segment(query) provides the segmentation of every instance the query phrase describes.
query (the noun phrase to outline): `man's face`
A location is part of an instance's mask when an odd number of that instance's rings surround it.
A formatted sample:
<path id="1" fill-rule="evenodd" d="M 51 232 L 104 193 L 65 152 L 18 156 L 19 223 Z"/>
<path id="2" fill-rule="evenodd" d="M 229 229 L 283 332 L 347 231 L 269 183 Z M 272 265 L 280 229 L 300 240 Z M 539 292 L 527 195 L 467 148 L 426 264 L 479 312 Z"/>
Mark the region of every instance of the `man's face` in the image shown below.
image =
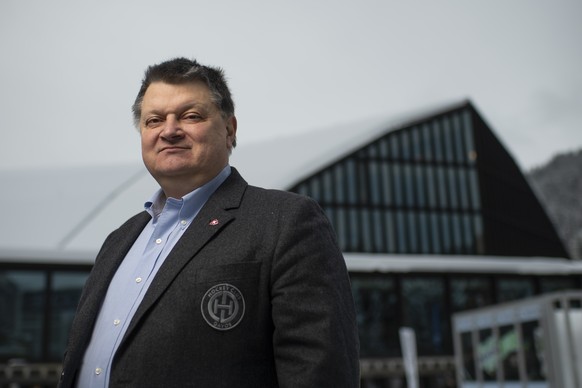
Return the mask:
<path id="1" fill-rule="evenodd" d="M 142 155 L 145 164 L 150 173 L 160 184 L 168 196 L 183 195 L 213 178 L 226 166 L 236 133 L 236 119 L 233 117 L 227 120 L 223 118 L 220 111 L 210 99 L 210 92 L 207 86 L 201 82 L 195 81 L 187 84 L 176 85 L 159 82 L 152 83 L 147 89 L 143 99 L 140 124 Z M 191 186 L 189 191 L 182 193 L 168 193 L 167 189 L 176 185 L 187 186 Z"/>

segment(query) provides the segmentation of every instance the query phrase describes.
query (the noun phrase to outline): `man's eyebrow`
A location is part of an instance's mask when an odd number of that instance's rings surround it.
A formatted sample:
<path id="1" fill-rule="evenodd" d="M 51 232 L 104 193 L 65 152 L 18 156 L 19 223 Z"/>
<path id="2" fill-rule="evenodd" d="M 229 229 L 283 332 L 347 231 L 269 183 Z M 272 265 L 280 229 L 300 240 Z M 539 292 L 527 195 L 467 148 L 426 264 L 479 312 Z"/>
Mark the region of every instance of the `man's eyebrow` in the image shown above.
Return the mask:
<path id="1" fill-rule="evenodd" d="M 188 102 L 178 106 L 176 109 L 177 112 L 182 112 L 191 109 L 197 109 L 206 112 L 210 109 L 207 104 L 198 102 Z M 163 115 L 169 113 L 176 113 L 174 112 L 168 112 L 163 109 L 159 109 L 154 107 L 148 110 L 144 110 L 144 114 L 150 115 L 154 114 L 155 115 Z"/>

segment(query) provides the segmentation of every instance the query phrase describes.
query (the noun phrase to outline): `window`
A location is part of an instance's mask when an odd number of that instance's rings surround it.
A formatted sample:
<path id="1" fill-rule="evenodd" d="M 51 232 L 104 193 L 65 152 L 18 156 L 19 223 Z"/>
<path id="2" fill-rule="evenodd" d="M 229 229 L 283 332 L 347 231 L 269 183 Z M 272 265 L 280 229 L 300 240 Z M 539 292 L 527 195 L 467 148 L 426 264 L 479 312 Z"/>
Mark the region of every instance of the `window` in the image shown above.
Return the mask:
<path id="1" fill-rule="evenodd" d="M 446 254 L 448 253 L 452 253 L 452 249 L 451 234 L 450 232 L 451 228 L 451 220 L 450 216 L 446 213 L 442 213 L 440 216 L 440 230 L 442 238 L 442 252 Z"/>
<path id="2" fill-rule="evenodd" d="M 349 240 L 348 235 L 349 226 L 347 224 L 346 215 L 346 211 L 342 208 L 338 208 L 335 213 L 335 228 L 340 246 L 343 252 L 349 250 L 347 244 Z"/>
<path id="3" fill-rule="evenodd" d="M 368 173 L 369 179 L 368 179 L 370 186 L 370 197 L 372 205 L 379 205 L 381 202 L 382 195 L 380 187 L 380 182 L 381 176 L 379 170 L 378 163 L 374 161 L 370 161 L 368 167 Z"/>
<path id="4" fill-rule="evenodd" d="M 421 141 L 423 145 L 423 149 L 422 149 L 424 160 L 428 161 L 432 161 L 433 159 L 432 144 L 432 138 L 429 124 L 424 124 L 422 127 Z"/>
<path id="5" fill-rule="evenodd" d="M 0 360 L 4 361 L 15 358 L 20 358 L 30 362 L 41 361 L 61 361 L 66 344 L 66 340 L 83 286 L 90 270 L 72 271 L 55 271 L 43 269 L 34 270 L 18 269 L 9 270 L 0 270 Z"/>
<path id="6" fill-rule="evenodd" d="M 321 178 L 319 179 L 322 179 L 323 187 L 323 194 L 322 192 L 323 201 L 328 204 L 332 202 L 333 201 L 333 197 L 334 191 L 332 175 L 330 170 L 325 170 L 322 174 Z"/>
<path id="7" fill-rule="evenodd" d="M 430 253 L 430 249 L 429 244 L 430 244 L 429 233 L 428 217 L 425 211 L 418 214 L 418 225 L 420 232 L 420 252 L 424 254 Z"/>
<path id="8" fill-rule="evenodd" d="M 406 237 L 405 220 L 404 213 L 401 211 L 396 211 L 396 229 L 398 245 L 398 253 L 408 253 L 406 241 Z"/>
<path id="9" fill-rule="evenodd" d="M 452 311 L 455 312 L 477 308 L 489 305 L 493 302 L 492 298 L 493 294 L 490 281 L 486 278 L 468 277 L 456 277 L 451 279 L 450 283 L 451 295 L 451 303 Z"/>
<path id="10" fill-rule="evenodd" d="M 41 271 L 10 270 L 0 272 L 0 286 L 2 290 L 0 294 L 0 359 L 23 358 L 30 361 L 41 359 L 42 355 L 44 312 L 46 308 L 46 295 L 47 277 L 45 272 Z"/>
<path id="11" fill-rule="evenodd" d="M 52 279 L 50 294 L 50 329 L 49 358 L 55 360 L 61 360 L 65 348 L 69 330 L 71 326 L 82 290 L 88 276 L 88 272 L 54 272 Z"/>
<path id="12" fill-rule="evenodd" d="M 418 253 L 419 249 L 418 239 L 417 238 L 417 234 L 419 227 L 418 223 L 416 221 L 416 214 L 411 211 L 407 212 L 407 228 L 408 246 L 407 253 Z"/>
<path id="13" fill-rule="evenodd" d="M 411 159 L 411 150 L 409 136 L 409 131 L 405 130 L 399 132 L 397 136 L 400 137 L 401 145 L 401 156 L 403 160 L 408 161 Z"/>
<path id="14" fill-rule="evenodd" d="M 442 278 L 430 277 L 406 277 L 402 278 L 403 320 L 403 325 L 415 328 L 416 332 L 418 351 L 420 356 L 443 354 L 450 349 L 445 349 L 445 344 L 449 345 L 449 332 L 447 315 L 444 311 L 444 282 Z"/>
<path id="15" fill-rule="evenodd" d="M 344 173 L 343 164 L 337 164 L 334 169 L 335 187 L 335 200 L 340 204 L 345 204 L 345 197 L 344 193 L 346 184 L 344 177 Z"/>
<path id="16" fill-rule="evenodd" d="M 448 206 L 447 189 L 447 183 L 445 171 L 443 167 L 437 167 L 436 170 L 437 177 L 436 177 L 438 189 L 439 202 L 440 208 L 445 208 Z"/>
<path id="17" fill-rule="evenodd" d="M 388 141 L 386 137 L 384 137 L 384 138 L 380 140 L 380 157 L 383 158 L 388 158 L 389 156 L 389 146 Z"/>
<path id="18" fill-rule="evenodd" d="M 396 163 L 392 167 L 393 178 L 394 200 L 394 204 L 397 206 L 403 206 L 403 199 L 402 190 L 404 185 L 403 182 L 401 170 L 401 165 Z"/>
<path id="19" fill-rule="evenodd" d="M 421 161 L 425 159 L 423 155 L 423 151 L 419 133 L 420 129 L 419 127 L 415 127 L 411 129 L 410 130 L 411 139 L 412 159 L 415 161 Z"/>
<path id="20" fill-rule="evenodd" d="M 373 237 L 372 232 L 372 219 L 369 210 L 365 209 L 360 209 L 359 211 L 361 218 L 361 223 L 362 229 L 361 234 L 361 238 L 363 241 L 363 252 L 373 252 L 373 248 L 372 241 Z"/>
<path id="21" fill-rule="evenodd" d="M 397 252 L 395 232 L 398 228 L 394 226 L 394 219 L 393 212 L 389 211 L 385 211 L 385 226 L 386 236 L 387 252 L 392 253 Z"/>
<path id="22" fill-rule="evenodd" d="M 315 177 L 310 180 L 310 196 L 316 201 L 321 202 L 322 198 L 320 186 L 320 177 Z"/>
<path id="23" fill-rule="evenodd" d="M 428 206 L 433 209 L 437 206 L 437 197 L 435 183 L 435 174 L 433 166 L 428 166 L 424 168 L 426 172 L 426 191 L 428 198 Z"/>
<path id="24" fill-rule="evenodd" d="M 412 167 L 409 163 L 403 166 L 404 184 L 404 192 L 406 200 L 406 204 L 408 207 L 412 207 L 416 205 L 415 196 L 415 192 L 413 182 L 413 172 Z"/>
<path id="25" fill-rule="evenodd" d="M 575 279 L 570 277 L 548 277 L 540 279 L 541 292 L 545 293 L 564 290 L 577 289 L 577 283 Z"/>
<path id="26" fill-rule="evenodd" d="M 371 143 L 367 148 L 368 157 L 371 158 L 377 158 L 378 154 L 377 145 L 376 143 Z"/>
<path id="27" fill-rule="evenodd" d="M 439 162 L 443 161 L 443 156 L 444 152 L 443 149 L 443 145 L 440 127 L 438 122 L 436 120 L 432 122 L 432 130 L 435 148 L 435 159 L 438 163 Z"/>
<path id="28" fill-rule="evenodd" d="M 358 220 L 358 211 L 355 209 L 349 209 L 349 225 L 350 225 L 348 233 L 350 237 L 350 241 L 348 250 L 353 251 L 357 251 L 361 248 L 359 246 L 360 241 L 359 234 L 360 230 Z"/>
<path id="29" fill-rule="evenodd" d="M 455 161 L 459 163 L 464 163 L 468 156 L 468 152 L 464 152 L 463 131 L 461 124 L 459 115 L 455 114 L 452 118 L 452 130 L 454 145 L 455 157 Z"/>
<path id="30" fill-rule="evenodd" d="M 533 283 L 532 279 L 528 278 L 502 278 L 497 281 L 497 292 L 498 302 L 502 302 L 520 299 L 535 295 L 534 294 L 534 290 Z"/>
<path id="31" fill-rule="evenodd" d="M 433 211 L 430 215 L 431 235 L 432 253 L 437 254 L 442 253 L 441 240 L 441 236 L 440 232 L 441 228 L 439 224 L 439 215 Z"/>
<path id="32" fill-rule="evenodd" d="M 458 188 L 456 176 L 457 174 L 457 169 L 452 167 L 447 168 L 448 187 L 448 191 L 450 202 L 450 207 L 453 209 L 459 209 L 459 202 L 457 192 Z"/>
<path id="33" fill-rule="evenodd" d="M 363 276 L 356 274 L 352 274 L 351 279 L 352 289 L 357 309 L 357 320 L 360 338 L 361 357 L 395 357 L 400 356 L 400 348 L 398 334 L 399 325 L 398 314 L 397 294 L 394 280 L 387 276 Z"/>
<path id="34" fill-rule="evenodd" d="M 400 152 L 398 138 L 398 137 L 394 134 L 390 136 L 390 147 L 392 158 L 393 159 L 399 159 L 401 154 Z"/>
<path id="35" fill-rule="evenodd" d="M 347 173 L 348 195 L 348 204 L 356 204 L 358 200 L 357 196 L 357 192 L 358 184 L 356 177 L 356 171 L 355 162 L 352 158 L 347 161 Z"/>
<path id="36" fill-rule="evenodd" d="M 373 210 L 373 220 L 374 242 L 374 252 L 385 252 L 385 241 L 383 232 L 386 228 L 382 221 L 382 213 L 378 210 Z"/>
<path id="37" fill-rule="evenodd" d="M 446 117 L 442 119 L 442 133 L 444 149 L 444 154 L 446 162 L 451 163 L 454 161 L 454 152 L 452 138 L 452 130 L 449 119 Z"/>
<path id="38" fill-rule="evenodd" d="M 390 175 L 390 169 L 388 163 L 384 163 L 381 165 L 382 175 L 381 181 L 382 185 L 383 204 L 387 206 L 392 205 L 392 187 L 390 181 L 391 176 Z"/>
<path id="39" fill-rule="evenodd" d="M 424 172 L 425 168 L 422 166 L 415 166 L 414 169 L 416 181 L 416 187 L 417 201 L 416 205 L 421 208 L 426 206 L 426 198 L 425 179 Z"/>

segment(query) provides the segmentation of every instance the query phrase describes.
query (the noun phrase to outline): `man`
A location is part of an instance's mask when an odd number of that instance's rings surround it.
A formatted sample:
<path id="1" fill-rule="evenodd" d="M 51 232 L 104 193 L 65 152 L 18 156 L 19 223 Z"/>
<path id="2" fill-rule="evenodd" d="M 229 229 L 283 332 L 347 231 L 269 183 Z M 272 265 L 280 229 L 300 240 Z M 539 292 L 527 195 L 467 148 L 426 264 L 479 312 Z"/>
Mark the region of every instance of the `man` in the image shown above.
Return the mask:
<path id="1" fill-rule="evenodd" d="M 99 387 L 355 387 L 359 385 L 358 342 L 354 307 L 346 267 L 330 226 L 321 209 L 314 201 L 299 195 L 249 186 L 229 163 L 229 156 L 236 143 L 237 122 L 234 113 L 234 105 L 222 71 L 179 57 L 148 68 L 133 108 L 135 122 L 140 130 L 143 160 L 148 170 L 160 185 L 160 189 L 145 206 L 145 211 L 130 219 L 106 239 L 85 286 L 71 330 L 59 387 Z"/>

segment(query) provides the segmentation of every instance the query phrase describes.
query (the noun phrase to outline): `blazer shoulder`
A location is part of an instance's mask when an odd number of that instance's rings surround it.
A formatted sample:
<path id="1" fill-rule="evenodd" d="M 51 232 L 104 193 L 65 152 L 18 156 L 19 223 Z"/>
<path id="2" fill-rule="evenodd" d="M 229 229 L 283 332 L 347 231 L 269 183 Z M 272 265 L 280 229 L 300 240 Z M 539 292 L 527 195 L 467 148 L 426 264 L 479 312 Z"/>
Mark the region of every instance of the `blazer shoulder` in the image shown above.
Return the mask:
<path id="1" fill-rule="evenodd" d="M 260 209 L 259 212 L 274 212 L 282 216 L 287 215 L 297 214 L 305 217 L 310 216 L 315 216 L 319 217 L 325 214 L 317 201 L 310 197 L 301 194 L 275 189 L 268 189 L 249 185 L 245 193 L 241 206 L 253 209 Z"/>
<path id="2" fill-rule="evenodd" d="M 146 211 L 142 211 L 128 219 L 120 226 L 109 234 L 105 240 L 102 247 L 106 246 L 113 241 L 117 241 L 121 239 L 125 240 L 129 235 L 136 239 L 138 233 L 140 233 L 151 218 L 151 217 Z"/>
<path id="3" fill-rule="evenodd" d="M 315 202 L 313 199 L 304 195 L 288 191 L 277 189 L 272 189 L 249 185 L 245 193 L 245 196 L 255 199 L 267 200 L 278 203 L 283 202 Z"/>

